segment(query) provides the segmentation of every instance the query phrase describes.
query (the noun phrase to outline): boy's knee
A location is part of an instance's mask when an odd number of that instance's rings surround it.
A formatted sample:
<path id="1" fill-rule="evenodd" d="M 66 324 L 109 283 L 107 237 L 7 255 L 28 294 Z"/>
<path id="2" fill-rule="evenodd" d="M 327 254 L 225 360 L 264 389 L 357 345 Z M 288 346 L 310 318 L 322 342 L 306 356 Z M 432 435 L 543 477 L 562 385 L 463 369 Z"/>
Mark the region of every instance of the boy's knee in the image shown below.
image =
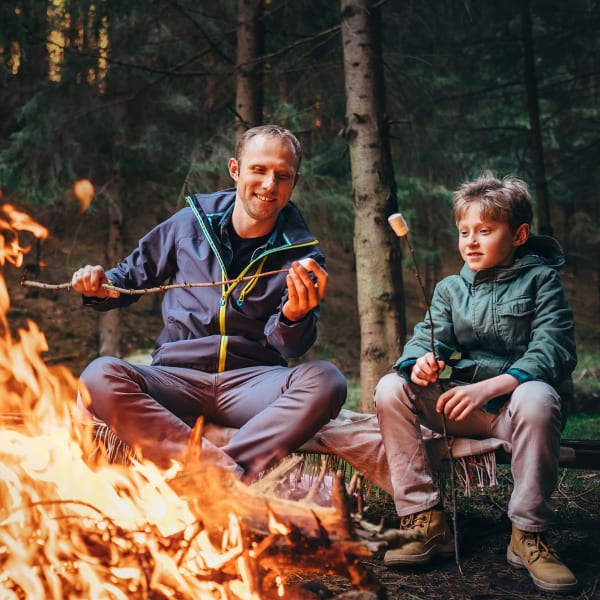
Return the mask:
<path id="1" fill-rule="evenodd" d="M 561 409 L 561 404 L 559 395 L 550 385 L 539 381 L 533 381 L 522 384 L 516 388 L 511 397 L 511 410 L 513 417 L 528 423 L 534 423 L 542 425 L 549 423 L 560 417 Z"/>
<path id="2" fill-rule="evenodd" d="M 388 406 L 397 402 L 397 397 L 402 391 L 406 382 L 404 378 L 396 372 L 392 372 L 385 375 L 380 379 L 376 385 L 374 392 L 374 402 L 377 412 L 384 411 Z"/>

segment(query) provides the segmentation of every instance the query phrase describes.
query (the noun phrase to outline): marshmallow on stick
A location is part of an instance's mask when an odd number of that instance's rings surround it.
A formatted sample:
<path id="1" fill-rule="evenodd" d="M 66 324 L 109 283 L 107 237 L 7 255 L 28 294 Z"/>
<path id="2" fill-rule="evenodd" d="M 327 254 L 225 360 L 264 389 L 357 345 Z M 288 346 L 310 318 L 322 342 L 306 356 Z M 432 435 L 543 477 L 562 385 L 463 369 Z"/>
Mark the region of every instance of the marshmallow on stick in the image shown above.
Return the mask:
<path id="1" fill-rule="evenodd" d="M 401 213 L 394 213 L 388 217 L 388 222 L 395 233 L 399 237 L 405 237 L 408 233 L 408 226 L 404 218 Z"/>

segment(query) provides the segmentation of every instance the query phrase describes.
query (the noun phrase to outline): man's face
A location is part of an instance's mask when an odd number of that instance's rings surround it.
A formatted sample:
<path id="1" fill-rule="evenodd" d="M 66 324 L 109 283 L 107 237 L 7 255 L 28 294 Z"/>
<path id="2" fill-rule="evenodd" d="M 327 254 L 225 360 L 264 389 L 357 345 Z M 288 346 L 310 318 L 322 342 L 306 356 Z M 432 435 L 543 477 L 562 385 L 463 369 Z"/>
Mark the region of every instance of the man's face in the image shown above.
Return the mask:
<path id="1" fill-rule="evenodd" d="M 232 219 L 237 233 L 242 237 L 257 237 L 268 234 L 273 228 L 280 212 L 289 202 L 296 179 L 297 160 L 290 144 L 285 140 L 275 137 L 258 135 L 248 140 L 239 159 L 231 158 L 228 165 L 231 177 L 236 182 L 237 194 Z"/>
<path id="2" fill-rule="evenodd" d="M 458 224 L 459 236 L 459 251 L 464 261 L 471 270 L 476 271 L 496 267 L 506 267 L 511 265 L 514 259 L 514 255 L 517 247 L 525 243 L 529 232 L 529 225 L 523 224 L 513 233 L 508 223 L 497 220 L 482 220 L 480 207 L 478 203 L 473 203 L 467 210 Z"/>

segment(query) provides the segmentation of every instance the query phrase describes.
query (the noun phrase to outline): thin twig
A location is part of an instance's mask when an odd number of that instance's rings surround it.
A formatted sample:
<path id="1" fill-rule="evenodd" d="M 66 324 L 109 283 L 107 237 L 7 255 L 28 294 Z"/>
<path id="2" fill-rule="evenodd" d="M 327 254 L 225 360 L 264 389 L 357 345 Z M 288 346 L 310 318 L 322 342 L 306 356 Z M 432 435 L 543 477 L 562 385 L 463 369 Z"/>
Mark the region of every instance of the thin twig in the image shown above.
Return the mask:
<path id="1" fill-rule="evenodd" d="M 455 480 L 455 462 L 451 445 L 449 441 L 447 430 L 446 416 L 442 410 L 441 414 L 442 422 L 443 436 L 450 463 L 450 481 L 452 508 L 452 521 L 453 519 L 455 561 L 460 575 L 464 574 L 462 569 L 459 552 L 457 512 L 457 504 Z M 404 236 L 412 257 L 416 276 L 421 289 L 426 306 L 426 312 L 428 317 L 430 329 L 430 340 L 431 350 L 437 362 L 439 358 L 435 349 L 434 326 L 430 305 L 427 295 L 418 267 L 414 250 L 409 238 L 408 232 Z M 437 384 L 439 388 L 440 394 L 444 391 L 441 383 L 438 378 Z"/>
<path id="2" fill-rule="evenodd" d="M 218 286 L 235 284 L 241 282 L 250 281 L 257 278 L 283 273 L 287 273 L 289 269 L 279 269 L 231 279 L 220 281 L 193 283 L 186 283 L 170 284 L 144 289 L 128 289 L 119 287 L 109 284 L 102 284 L 101 287 L 108 290 L 130 295 L 141 295 L 164 292 L 176 288 L 197 288 Z M 50 284 L 26 279 L 25 274 L 21 281 L 21 285 L 27 287 L 33 287 L 48 290 L 72 289 L 72 282 L 57 284 Z"/>

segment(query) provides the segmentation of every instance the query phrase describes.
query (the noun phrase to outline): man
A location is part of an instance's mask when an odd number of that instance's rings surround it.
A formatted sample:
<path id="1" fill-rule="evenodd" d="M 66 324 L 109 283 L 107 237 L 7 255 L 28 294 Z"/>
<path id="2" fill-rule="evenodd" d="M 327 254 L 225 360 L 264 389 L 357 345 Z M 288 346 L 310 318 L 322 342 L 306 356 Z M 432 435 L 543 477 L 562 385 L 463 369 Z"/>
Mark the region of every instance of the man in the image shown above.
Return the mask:
<path id="1" fill-rule="evenodd" d="M 116 267 L 106 272 L 101 266 L 86 266 L 73 273 L 72 286 L 98 311 L 127 305 L 139 297 L 105 288 L 106 284 L 123 289 L 143 289 L 167 283 L 182 285 L 165 291 L 162 306 L 164 327 L 157 340 L 150 366 L 133 365 L 112 356 L 95 359 L 82 373 L 82 397 L 87 398 L 90 412 L 109 425 L 119 438 L 161 467 L 168 467 L 173 459 L 183 460 L 191 428 L 200 415 L 208 422 L 239 429 L 221 450 L 203 440 L 204 456 L 239 473 L 248 482 L 283 456 L 301 446 L 338 413 L 346 397 L 346 380 L 334 365 L 323 361 L 309 361 L 291 368 L 286 362 L 305 353 L 316 339 L 320 300 L 324 297 L 328 279 L 323 256 L 298 209 L 290 201 L 301 160 L 301 146 L 293 134 L 280 126 L 270 125 L 249 129 L 238 142 L 235 155 L 227 164 L 236 188 L 188 198 L 189 205 L 146 234 L 133 252 Z M 202 287 L 185 286 L 194 283 L 210 284 Z"/>

